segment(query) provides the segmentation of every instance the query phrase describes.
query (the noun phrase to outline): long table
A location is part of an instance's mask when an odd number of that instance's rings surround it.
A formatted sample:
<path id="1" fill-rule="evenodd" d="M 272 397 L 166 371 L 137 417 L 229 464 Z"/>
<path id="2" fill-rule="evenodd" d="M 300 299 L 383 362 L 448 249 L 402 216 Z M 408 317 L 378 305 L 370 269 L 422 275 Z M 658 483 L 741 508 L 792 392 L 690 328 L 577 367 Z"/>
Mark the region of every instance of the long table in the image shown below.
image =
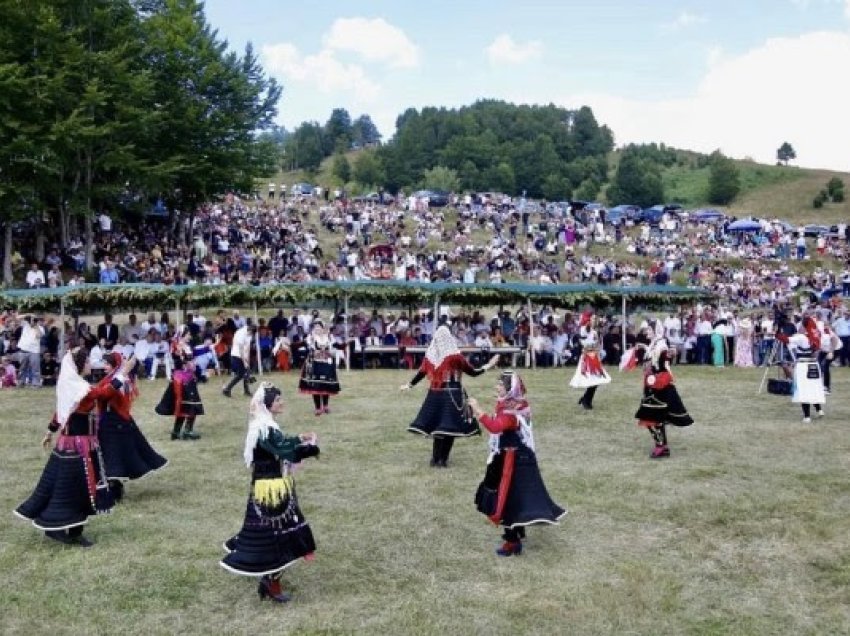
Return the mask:
<path id="1" fill-rule="evenodd" d="M 402 354 L 406 353 L 419 354 L 424 354 L 427 350 L 428 346 L 418 345 L 403 347 L 396 345 L 382 345 L 378 346 L 362 346 L 361 351 L 362 362 L 365 369 L 367 354 Z M 507 346 L 503 347 L 494 347 L 487 349 L 483 349 L 475 347 L 460 347 L 461 354 L 468 355 L 480 353 L 487 357 L 494 355 L 511 355 L 511 366 L 516 367 L 517 356 L 524 351 L 520 347 L 514 346 Z"/>

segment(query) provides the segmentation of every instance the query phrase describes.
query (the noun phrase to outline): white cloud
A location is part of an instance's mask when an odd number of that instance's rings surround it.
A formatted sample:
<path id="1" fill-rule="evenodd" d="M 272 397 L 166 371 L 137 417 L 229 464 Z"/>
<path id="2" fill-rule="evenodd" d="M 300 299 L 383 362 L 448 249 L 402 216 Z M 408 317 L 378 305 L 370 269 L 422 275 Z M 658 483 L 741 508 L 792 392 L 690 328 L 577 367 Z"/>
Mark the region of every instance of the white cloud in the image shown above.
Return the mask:
<path id="1" fill-rule="evenodd" d="M 381 18 L 371 19 L 355 17 L 353 18 L 339 18 L 335 20 L 330 29 L 323 37 L 323 46 L 327 49 L 341 51 L 350 51 L 356 53 L 369 62 L 382 62 L 393 68 L 409 68 L 417 66 L 419 59 L 419 49 L 401 29 L 390 24 Z"/>
<path id="2" fill-rule="evenodd" d="M 850 0 L 845 0 L 844 5 L 844 15 L 849 21 L 850 19 Z"/>
<path id="3" fill-rule="evenodd" d="M 757 48 L 738 56 L 722 58 L 710 67 L 694 93 L 681 99 L 637 101 L 605 94 L 573 95 L 557 101 L 573 107 L 579 104 L 590 104 L 599 120 L 612 128 L 619 144 L 631 142 L 663 142 L 676 147 L 709 152 L 718 148 L 732 157 L 751 156 L 762 162 L 774 163 L 776 148 L 786 139 L 795 147 L 801 165 L 850 171 L 850 127 L 845 126 L 847 105 L 850 101 L 850 86 L 842 79 L 850 65 L 850 34 L 842 32 L 814 32 L 795 37 L 769 39 Z"/>
<path id="4" fill-rule="evenodd" d="M 661 26 L 666 30 L 671 31 L 677 31 L 699 24 L 705 23 L 707 20 L 704 16 L 695 14 L 688 11 L 684 10 L 672 21 Z"/>
<path id="5" fill-rule="evenodd" d="M 530 41 L 524 44 L 515 42 L 509 34 L 500 34 L 494 39 L 492 43 L 485 48 L 485 52 L 491 64 L 520 64 L 539 57 L 542 53 L 542 44 L 538 41 Z"/>
<path id="6" fill-rule="evenodd" d="M 289 43 L 282 43 L 262 47 L 263 64 L 271 75 L 283 78 L 286 88 L 287 80 L 307 84 L 326 94 L 345 93 L 359 102 L 368 103 L 374 101 L 380 93 L 381 86 L 368 77 L 362 66 L 354 64 L 346 64 L 336 58 L 333 51 L 325 49 L 313 55 L 302 55 L 295 46 Z"/>
<path id="7" fill-rule="evenodd" d="M 722 60 L 724 55 L 724 49 L 720 46 L 713 46 L 708 49 L 706 61 L 708 66 L 712 67 L 718 64 Z"/>

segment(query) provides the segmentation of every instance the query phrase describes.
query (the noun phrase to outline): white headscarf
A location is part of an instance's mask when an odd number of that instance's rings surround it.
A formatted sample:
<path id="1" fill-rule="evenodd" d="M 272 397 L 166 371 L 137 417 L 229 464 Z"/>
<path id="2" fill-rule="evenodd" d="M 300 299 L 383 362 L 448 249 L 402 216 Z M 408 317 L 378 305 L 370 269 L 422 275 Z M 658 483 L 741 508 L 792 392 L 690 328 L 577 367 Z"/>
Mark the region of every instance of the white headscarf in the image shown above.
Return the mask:
<path id="1" fill-rule="evenodd" d="M 460 353 L 457 342 L 447 326 L 441 325 L 437 329 L 425 354 L 425 358 L 437 369 L 442 362 L 446 358 L 451 355 Z"/>
<path id="2" fill-rule="evenodd" d="M 92 388 L 89 383 L 78 374 L 72 351 L 68 351 L 63 357 L 57 382 L 57 396 L 56 419 L 59 424 L 64 426 L 70 416 Z"/>
<path id="3" fill-rule="evenodd" d="M 271 413 L 265 403 L 265 394 L 267 389 L 274 388 L 270 382 L 261 382 L 250 401 L 248 429 L 243 454 L 246 466 L 250 467 L 253 463 L 254 450 L 259 440 L 267 437 L 270 429 L 280 430 Z"/>

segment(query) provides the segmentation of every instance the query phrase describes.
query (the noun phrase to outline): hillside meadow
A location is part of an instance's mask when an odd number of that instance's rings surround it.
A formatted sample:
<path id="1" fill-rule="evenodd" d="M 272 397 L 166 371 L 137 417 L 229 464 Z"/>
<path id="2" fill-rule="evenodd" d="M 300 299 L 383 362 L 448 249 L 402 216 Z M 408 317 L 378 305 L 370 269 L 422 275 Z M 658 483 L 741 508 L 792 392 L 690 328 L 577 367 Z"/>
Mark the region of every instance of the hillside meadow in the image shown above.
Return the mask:
<path id="1" fill-rule="evenodd" d="M 51 389 L 2 391 L 0 501 L 0 631 L 4 634 L 244 634 L 267 633 L 330 634 L 850 634 L 850 461 L 848 373 L 836 368 L 826 418 L 804 426 L 788 398 L 756 393 L 763 371 L 692 367 L 676 371 L 678 387 L 697 424 L 669 432 L 673 457 L 660 463 L 649 460 L 650 439 L 632 420 L 640 392 L 640 375 L 614 373 L 613 383 L 599 390 L 593 412 L 577 409 L 578 392 L 566 388 L 572 368 L 524 372 L 533 407 L 539 460 L 551 496 L 570 511 L 560 527 L 532 528 L 521 557 L 497 558 L 498 532 L 473 506 L 473 495 L 485 468 L 486 438 L 458 441 L 447 471 L 428 468 L 429 443 L 404 431 L 424 399 L 424 386 L 402 395 L 396 389 L 411 376 L 403 371 L 341 372 L 343 394 L 331 401 L 332 414 L 314 418 L 310 399 L 296 393 L 296 374 L 272 375 L 288 399 L 282 427 L 291 432 L 316 430 L 323 454 L 297 474 L 300 500 L 318 542 L 317 560 L 290 568 L 283 578 L 294 599 L 284 607 L 258 601 L 253 581 L 230 574 L 218 566 L 222 542 L 240 527 L 250 475 L 241 460 L 248 400 L 220 396 L 220 377 L 201 388 L 208 415 L 199 420 L 200 442 L 171 442 L 170 421 L 152 413 L 165 383 L 144 381 L 134 414 L 147 437 L 171 462 L 161 473 L 128 485 L 126 499 L 113 514 L 91 520 L 87 533 L 97 544 L 90 550 L 58 546 L 10 513 L 32 490 L 47 457 L 38 444 L 54 403 Z M 469 393 L 492 405 L 494 374 L 466 380 Z"/>

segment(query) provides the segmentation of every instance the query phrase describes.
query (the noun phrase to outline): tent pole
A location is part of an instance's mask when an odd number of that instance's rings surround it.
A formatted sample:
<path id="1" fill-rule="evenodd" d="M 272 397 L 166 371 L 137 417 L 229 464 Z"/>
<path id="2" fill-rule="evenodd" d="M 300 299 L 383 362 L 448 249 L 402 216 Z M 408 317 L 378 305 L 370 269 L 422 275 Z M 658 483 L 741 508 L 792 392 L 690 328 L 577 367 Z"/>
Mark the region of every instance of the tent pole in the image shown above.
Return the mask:
<path id="1" fill-rule="evenodd" d="M 61 362 L 65 352 L 65 339 L 66 335 L 65 328 L 65 311 L 64 298 L 60 296 L 60 337 L 58 351 L 58 357 Z"/>
<path id="2" fill-rule="evenodd" d="M 625 354 L 627 341 L 626 335 L 627 321 L 627 302 L 626 297 L 624 294 L 622 298 L 621 340 L 622 341 L 621 356 Z"/>
<path id="3" fill-rule="evenodd" d="M 536 369 L 536 362 L 532 344 L 534 336 L 534 325 L 532 305 L 530 295 L 527 299 L 527 308 L 529 320 L 529 336 L 528 347 L 530 359 L 530 365 L 532 369 Z"/>
<path id="4" fill-rule="evenodd" d="M 261 351 L 259 337 L 259 324 L 257 303 L 255 299 L 253 303 L 254 323 L 256 328 L 255 335 L 255 343 L 257 359 L 258 373 L 261 377 L 263 374 Z"/>
<path id="5" fill-rule="evenodd" d="M 440 320 L 439 311 L 439 294 L 436 294 L 434 298 L 434 305 L 433 312 L 434 320 L 433 318 L 434 326 L 434 331 L 436 328 L 439 324 L 439 318 Z"/>
<path id="6" fill-rule="evenodd" d="M 344 294 L 344 312 L 343 316 L 344 320 L 344 336 L 343 338 L 345 347 L 344 351 L 346 368 L 347 372 L 351 372 L 350 359 L 350 345 L 349 322 L 349 294 Z"/>

